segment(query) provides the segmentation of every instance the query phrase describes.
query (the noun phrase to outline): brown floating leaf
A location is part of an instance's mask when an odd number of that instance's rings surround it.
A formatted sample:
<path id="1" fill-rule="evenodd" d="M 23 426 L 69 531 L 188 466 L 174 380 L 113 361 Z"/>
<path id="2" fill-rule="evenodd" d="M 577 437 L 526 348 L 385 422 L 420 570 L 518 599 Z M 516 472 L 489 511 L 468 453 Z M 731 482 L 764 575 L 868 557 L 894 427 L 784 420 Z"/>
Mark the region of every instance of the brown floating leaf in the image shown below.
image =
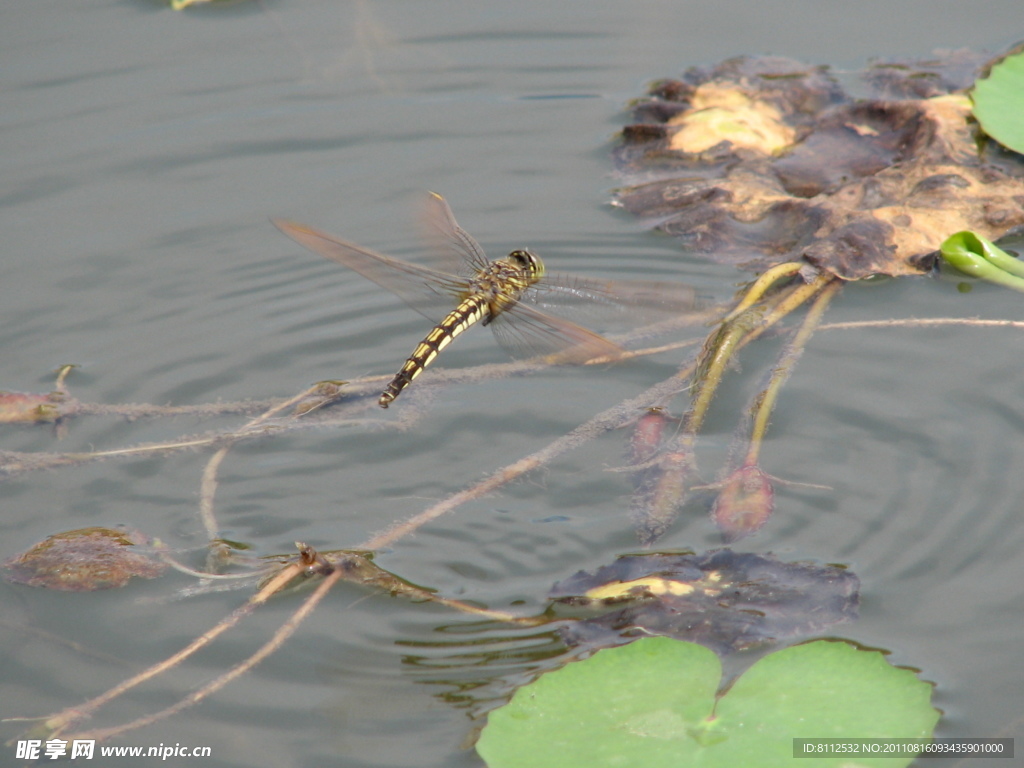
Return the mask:
<path id="1" fill-rule="evenodd" d="M 52 392 L 47 394 L 0 391 L 0 423 L 54 423 L 65 417 L 73 414 L 78 408 L 78 401 L 59 391 Z"/>
<path id="2" fill-rule="evenodd" d="M 834 623 L 856 619 L 859 596 L 859 578 L 853 573 L 837 566 L 781 562 L 777 558 L 722 549 L 698 555 L 659 554 L 622 556 L 612 565 L 599 568 L 593 575 L 582 571 L 552 587 L 551 597 L 563 603 L 609 608 L 600 617 L 573 622 L 560 631 L 567 644 L 604 647 L 626 643 L 639 634 L 664 635 L 703 644 L 721 654 L 772 644 L 778 640 L 818 633 Z"/>
<path id="3" fill-rule="evenodd" d="M 981 68 L 979 59 L 959 52 L 945 62 L 875 65 L 865 76 L 881 98 L 854 101 L 821 69 L 778 58 L 742 58 L 729 60 L 709 71 L 692 69 L 682 79 L 659 84 L 635 111 L 642 124 L 627 128 L 616 160 L 630 185 L 617 192 L 617 204 L 681 238 L 687 248 L 714 259 L 758 270 L 783 262 L 803 260 L 810 271 L 819 270 L 850 280 L 877 274 L 896 275 L 919 274 L 931 267 L 940 243 L 953 232 L 968 228 L 993 240 L 1024 224 L 1024 162 L 993 147 L 978 151 L 967 95 L 951 92 L 970 83 Z"/>
<path id="4" fill-rule="evenodd" d="M 91 527 L 56 534 L 35 545 L 22 554 L 8 559 L 4 564 L 6 580 L 16 583 L 67 591 L 90 591 L 124 586 L 132 577 L 152 578 L 158 576 L 167 566 L 137 546 L 145 543 L 145 537 L 131 530 Z"/>
<path id="5" fill-rule="evenodd" d="M 874 93 L 879 97 L 889 99 L 927 98 L 955 91 L 968 89 L 989 64 L 987 55 L 963 49 L 941 53 L 931 60 L 916 61 L 908 60 L 874 61 L 864 72 L 863 79 L 870 84 Z"/>

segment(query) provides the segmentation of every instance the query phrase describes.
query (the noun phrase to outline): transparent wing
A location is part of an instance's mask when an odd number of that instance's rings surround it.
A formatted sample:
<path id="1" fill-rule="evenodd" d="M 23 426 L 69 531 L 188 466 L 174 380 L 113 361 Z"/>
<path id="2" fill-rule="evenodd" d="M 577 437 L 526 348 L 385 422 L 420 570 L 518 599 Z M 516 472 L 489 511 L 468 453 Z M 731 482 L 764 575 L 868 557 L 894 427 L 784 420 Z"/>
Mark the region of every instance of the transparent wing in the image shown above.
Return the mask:
<path id="1" fill-rule="evenodd" d="M 471 277 L 486 267 L 489 263 L 484 250 L 472 236 L 459 226 L 449 206 L 442 196 L 431 191 L 423 203 L 422 214 L 423 227 L 428 240 L 441 264 L 447 269 L 462 276 Z"/>
<path id="2" fill-rule="evenodd" d="M 469 288 L 467 281 L 457 276 L 383 255 L 339 239 L 307 226 L 279 219 L 272 219 L 273 223 L 284 233 L 303 246 L 316 253 L 351 269 L 395 294 L 412 308 L 435 323 L 439 323 L 459 301 Z"/>
<path id="3" fill-rule="evenodd" d="M 614 358 L 623 352 L 620 346 L 575 321 L 606 331 L 630 329 L 682 316 L 697 322 L 707 320 L 707 314 L 699 310 L 706 305 L 691 286 L 655 281 L 605 281 L 562 275 L 548 275 L 525 291 L 516 304 L 495 318 L 490 325 L 500 345 L 515 357 L 522 357 L 568 351 L 570 359 L 577 361 L 607 356 Z"/>
<path id="4" fill-rule="evenodd" d="M 627 330 L 681 316 L 692 317 L 695 323 L 707 319 L 702 311 L 711 303 L 700 298 L 693 287 L 681 283 L 629 280 L 606 281 L 555 274 L 546 276 L 527 290 L 519 302 L 547 312 L 552 312 L 606 332 Z"/>
<path id="5" fill-rule="evenodd" d="M 489 324 L 499 344 L 514 357 L 520 358 L 566 352 L 570 361 L 580 362 L 599 357 L 617 358 L 623 351 L 620 346 L 600 335 L 571 321 L 554 316 L 532 306 L 519 302 L 495 317 Z"/>

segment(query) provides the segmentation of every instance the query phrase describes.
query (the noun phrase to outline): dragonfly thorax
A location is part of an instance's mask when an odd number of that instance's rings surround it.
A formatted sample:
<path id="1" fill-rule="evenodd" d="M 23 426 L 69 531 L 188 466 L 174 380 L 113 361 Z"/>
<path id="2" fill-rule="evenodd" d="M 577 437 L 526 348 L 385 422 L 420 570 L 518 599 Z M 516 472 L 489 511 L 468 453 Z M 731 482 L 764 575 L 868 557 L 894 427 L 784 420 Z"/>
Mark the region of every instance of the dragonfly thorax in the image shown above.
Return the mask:
<path id="1" fill-rule="evenodd" d="M 540 258 L 526 250 L 517 250 L 510 253 L 507 257 L 490 262 L 468 281 L 468 289 L 461 297 L 463 301 L 470 299 L 482 300 L 486 310 L 482 324 L 487 325 L 493 318 L 514 305 L 528 288 L 543 278 L 546 270 Z"/>

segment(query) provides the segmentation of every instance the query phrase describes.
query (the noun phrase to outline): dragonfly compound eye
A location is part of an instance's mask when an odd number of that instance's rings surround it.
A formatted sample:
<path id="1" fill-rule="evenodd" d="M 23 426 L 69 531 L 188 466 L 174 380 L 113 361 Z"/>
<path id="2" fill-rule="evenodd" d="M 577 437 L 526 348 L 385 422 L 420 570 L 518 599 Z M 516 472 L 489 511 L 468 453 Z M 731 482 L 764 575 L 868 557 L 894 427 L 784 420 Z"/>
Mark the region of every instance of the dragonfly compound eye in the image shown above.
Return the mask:
<path id="1" fill-rule="evenodd" d="M 510 252 L 508 259 L 520 265 L 524 271 L 538 275 L 543 275 L 545 270 L 543 263 L 539 257 L 527 250 L 517 250 Z"/>

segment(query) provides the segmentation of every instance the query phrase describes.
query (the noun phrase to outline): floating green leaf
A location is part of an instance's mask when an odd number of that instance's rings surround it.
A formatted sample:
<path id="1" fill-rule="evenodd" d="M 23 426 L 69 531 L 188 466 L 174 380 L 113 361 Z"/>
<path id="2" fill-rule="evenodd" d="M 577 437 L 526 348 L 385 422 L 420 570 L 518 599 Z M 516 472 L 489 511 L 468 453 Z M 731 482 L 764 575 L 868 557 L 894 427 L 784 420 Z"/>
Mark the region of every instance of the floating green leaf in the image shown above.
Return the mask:
<path id="1" fill-rule="evenodd" d="M 971 231 L 961 231 L 947 238 L 939 248 L 944 260 L 959 271 L 971 276 L 987 280 L 1020 291 L 1024 291 L 1024 263 L 1003 250 L 987 239 Z"/>
<path id="2" fill-rule="evenodd" d="M 1024 121 L 1020 120 L 1024 108 L 1024 51 L 1008 57 L 991 69 L 989 76 L 977 81 L 972 92 L 974 105 L 973 112 L 984 131 L 1004 146 L 1019 153 L 1024 153 Z"/>
<path id="3" fill-rule="evenodd" d="M 819 641 L 791 647 L 759 660 L 716 702 L 722 669 L 716 654 L 700 646 L 667 638 L 644 638 L 624 647 L 603 650 L 584 661 L 569 664 L 520 689 L 507 705 L 491 713 L 476 748 L 491 768 L 617 766 L 731 768 L 746 766 L 793 768 L 793 739 L 840 737 L 879 738 L 923 738 L 931 735 L 940 714 L 930 705 L 931 686 L 919 680 L 913 672 L 891 666 L 880 652 L 860 650 L 845 642 Z M 800 768 L 877 765 L 898 768 L 909 764 L 913 757 L 851 760 L 848 755 L 801 759 Z"/>

